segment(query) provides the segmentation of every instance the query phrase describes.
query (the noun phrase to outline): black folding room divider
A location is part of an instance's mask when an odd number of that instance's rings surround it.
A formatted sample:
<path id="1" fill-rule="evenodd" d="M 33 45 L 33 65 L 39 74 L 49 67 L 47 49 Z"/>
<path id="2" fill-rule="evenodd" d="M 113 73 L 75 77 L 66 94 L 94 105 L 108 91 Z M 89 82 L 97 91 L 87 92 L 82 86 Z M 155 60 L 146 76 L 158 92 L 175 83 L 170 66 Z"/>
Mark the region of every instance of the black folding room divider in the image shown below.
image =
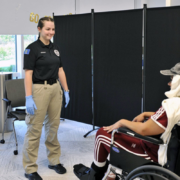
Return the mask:
<path id="1" fill-rule="evenodd" d="M 94 75 L 95 79 L 94 86 L 95 90 L 94 91 L 94 111 L 95 123 L 99 126 L 110 125 L 114 123 L 118 120 L 122 118 L 132 120 L 135 116 L 141 112 L 142 83 L 142 10 L 127 10 L 129 11 L 124 11 L 100 13 L 95 13 L 95 36 Z"/>
<path id="2" fill-rule="evenodd" d="M 97 126 L 104 126 L 112 124 L 122 118 L 132 120 L 132 118 L 141 112 L 141 100 L 143 91 L 143 111 L 156 111 L 161 105 L 162 100 L 166 98 L 164 92 L 169 90 L 167 84 L 170 79 L 160 74 L 160 70 L 171 68 L 180 61 L 180 6 L 176 7 L 152 8 L 133 10 L 109 12 L 89 14 L 74 15 L 68 16 L 54 16 L 56 32 L 54 41 L 60 48 L 63 67 L 67 76 L 71 99 L 67 109 L 62 109 L 61 117 L 83 122 Z M 143 88 L 142 85 L 142 29 L 144 23 L 144 63 Z"/>
<path id="3" fill-rule="evenodd" d="M 128 11 L 124 11 L 101 13 L 88 14 L 65 16 L 54 16 L 56 34 L 53 41 L 61 48 L 61 56 L 69 87 L 71 100 L 67 109 L 63 108 L 62 110 L 61 117 L 91 124 L 98 126 L 109 125 L 121 118 L 131 119 L 141 112 L 142 84 L 142 10 L 132 10 Z M 92 72 L 94 81 L 92 81 L 91 72 Z M 95 101 L 92 103 L 92 98 Z"/>
<path id="4" fill-rule="evenodd" d="M 170 80 L 169 76 L 167 77 L 160 74 L 160 70 L 168 69 L 172 67 L 177 63 L 180 62 L 180 6 L 176 7 L 156 8 L 151 8 L 147 9 L 147 42 L 146 47 L 147 51 L 146 66 L 146 70 L 145 75 L 146 73 L 145 96 L 145 109 L 143 110 L 150 111 L 156 111 L 161 105 L 163 99 L 168 98 L 164 94 L 164 92 L 170 90 L 167 84 Z"/>
<path id="5" fill-rule="evenodd" d="M 54 16 L 56 33 L 54 38 L 54 42 L 60 47 L 63 66 L 67 77 L 67 80 L 70 91 L 70 102 L 67 108 L 62 107 L 61 117 L 78 121 L 90 124 L 92 123 L 92 98 L 91 75 L 91 14 L 84 14 L 82 15 L 60 16 Z"/>

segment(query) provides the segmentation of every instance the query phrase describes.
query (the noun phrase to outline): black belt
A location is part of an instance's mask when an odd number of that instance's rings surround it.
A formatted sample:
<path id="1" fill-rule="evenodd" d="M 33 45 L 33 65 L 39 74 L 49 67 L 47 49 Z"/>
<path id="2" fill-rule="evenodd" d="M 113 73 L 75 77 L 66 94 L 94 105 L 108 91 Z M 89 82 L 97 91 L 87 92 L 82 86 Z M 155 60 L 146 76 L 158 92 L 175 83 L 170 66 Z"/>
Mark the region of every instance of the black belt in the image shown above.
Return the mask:
<path id="1" fill-rule="evenodd" d="M 57 83 L 57 80 L 55 79 L 48 79 L 50 80 L 38 81 L 32 83 L 35 84 L 45 84 L 45 81 L 47 81 L 47 84 L 54 85 L 52 84 Z"/>

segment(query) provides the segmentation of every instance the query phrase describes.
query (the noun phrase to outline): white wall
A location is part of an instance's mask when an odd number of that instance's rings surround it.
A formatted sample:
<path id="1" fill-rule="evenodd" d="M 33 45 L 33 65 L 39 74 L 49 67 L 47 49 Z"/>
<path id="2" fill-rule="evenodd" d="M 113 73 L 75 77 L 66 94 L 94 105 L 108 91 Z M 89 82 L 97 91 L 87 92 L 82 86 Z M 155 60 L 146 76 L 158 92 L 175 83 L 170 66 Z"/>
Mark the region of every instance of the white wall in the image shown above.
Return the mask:
<path id="1" fill-rule="evenodd" d="M 134 4 L 135 9 L 143 8 L 143 4 L 147 4 L 147 8 L 160 7 L 166 7 L 167 1 L 169 0 L 134 0 L 134 2 L 135 6 Z"/>
<path id="2" fill-rule="evenodd" d="M 86 13 L 90 13 L 91 9 L 95 9 L 95 12 L 106 11 L 111 11 L 129 9 L 134 9 L 134 0 L 0 0 L 0 21 L 1 23 L 0 34 L 37 34 L 37 23 L 33 22 L 30 21 L 30 13 L 38 14 L 40 18 L 44 16 L 52 16 L 53 11 L 56 15 L 66 15 L 70 13 L 75 14 Z"/>
<path id="3" fill-rule="evenodd" d="M 134 9 L 134 0 L 76 0 L 76 12 L 77 14 L 86 13 L 90 13 L 92 8 L 95 12 L 112 11 L 125 10 L 130 9 Z"/>
<path id="4" fill-rule="evenodd" d="M 134 8 L 137 9 L 143 8 L 143 5 L 148 3 L 148 0 L 134 0 Z"/>
<path id="5" fill-rule="evenodd" d="M 113 11 L 143 8 L 143 4 L 147 4 L 147 8 L 154 7 L 163 7 L 167 5 L 166 1 L 170 1 L 171 5 L 180 5 L 180 0 L 29 0 L 0 0 L 0 21 L 1 23 L 0 34 L 37 34 L 37 23 L 30 21 L 30 13 L 38 14 L 40 18 L 44 16 L 52 16 L 53 11 L 57 15 L 66 15 L 70 13 L 75 14 L 90 13 L 92 8 L 96 12 Z"/>
<path id="6" fill-rule="evenodd" d="M 171 0 L 170 5 L 173 6 L 179 6 L 180 4 L 180 0 Z"/>
<path id="7" fill-rule="evenodd" d="M 166 7 L 166 0 L 148 0 L 147 5 L 148 8 L 153 7 Z"/>
<path id="8" fill-rule="evenodd" d="M 143 8 L 143 4 L 147 4 L 147 8 L 154 7 L 165 7 L 168 1 L 170 6 L 180 5 L 180 0 L 29 0 L 0 0 L 0 21 L 1 23 L 0 34 L 37 34 L 37 23 L 33 22 L 30 22 L 30 13 L 38 14 L 40 18 L 44 16 L 52 16 L 53 11 L 57 15 L 66 15 L 70 13 L 75 14 L 90 13 L 92 8 L 96 12 L 109 11 L 126 10 L 131 9 Z"/>
<path id="9" fill-rule="evenodd" d="M 39 15 L 39 17 L 48 16 L 52 16 L 53 11 L 56 15 L 63 15 L 76 12 L 75 11 L 75 0 L 0 0 L 0 21 L 1 23 L 0 34 L 37 34 L 37 23 L 33 22 L 30 22 L 30 13 L 32 12 Z"/>

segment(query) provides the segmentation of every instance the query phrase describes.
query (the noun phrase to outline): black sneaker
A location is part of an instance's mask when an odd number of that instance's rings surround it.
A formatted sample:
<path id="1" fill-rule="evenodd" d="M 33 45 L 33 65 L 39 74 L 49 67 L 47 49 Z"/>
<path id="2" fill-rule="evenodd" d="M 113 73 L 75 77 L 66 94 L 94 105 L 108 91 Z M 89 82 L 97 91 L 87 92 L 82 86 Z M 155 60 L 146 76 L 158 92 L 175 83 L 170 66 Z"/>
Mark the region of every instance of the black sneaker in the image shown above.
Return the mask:
<path id="1" fill-rule="evenodd" d="M 37 172 L 33 172 L 35 173 L 27 174 L 25 172 L 25 177 L 29 179 L 30 180 L 43 180 L 39 175 Z"/>
<path id="2" fill-rule="evenodd" d="M 66 173 L 66 169 L 64 168 L 62 164 L 58 164 L 54 166 L 48 165 L 48 166 L 50 169 L 54 169 L 58 174 L 62 174 Z"/>

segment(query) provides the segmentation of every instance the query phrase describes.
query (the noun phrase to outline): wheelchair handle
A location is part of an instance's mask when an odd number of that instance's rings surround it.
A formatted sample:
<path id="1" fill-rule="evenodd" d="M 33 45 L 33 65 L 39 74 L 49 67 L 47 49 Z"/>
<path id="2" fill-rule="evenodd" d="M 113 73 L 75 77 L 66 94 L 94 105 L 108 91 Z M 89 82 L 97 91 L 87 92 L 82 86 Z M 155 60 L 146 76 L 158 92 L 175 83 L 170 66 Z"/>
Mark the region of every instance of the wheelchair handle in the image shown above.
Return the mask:
<path id="1" fill-rule="evenodd" d="M 118 132 L 118 129 L 114 129 L 116 130 L 113 130 L 111 137 L 111 145 L 113 145 L 114 139 L 114 134 Z"/>

